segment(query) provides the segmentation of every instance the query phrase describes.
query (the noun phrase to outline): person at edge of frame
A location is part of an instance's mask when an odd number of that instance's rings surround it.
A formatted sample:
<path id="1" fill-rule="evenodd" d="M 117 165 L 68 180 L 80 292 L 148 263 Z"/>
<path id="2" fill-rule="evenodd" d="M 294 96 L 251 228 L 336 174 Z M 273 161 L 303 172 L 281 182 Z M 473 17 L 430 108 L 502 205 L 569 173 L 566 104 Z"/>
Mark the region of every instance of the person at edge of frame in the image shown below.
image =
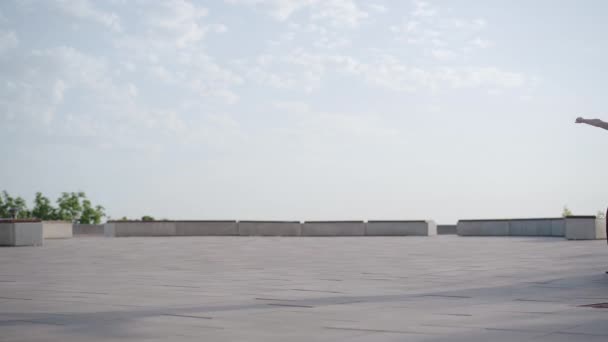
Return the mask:
<path id="1" fill-rule="evenodd" d="M 608 130 L 608 122 L 605 122 L 599 119 L 587 119 L 580 117 L 578 117 L 575 121 L 575 123 L 579 124 L 581 123 L 601 128 Z M 607 209 L 605 217 L 606 222 L 606 226 L 607 242 L 608 244 L 608 209 Z M 608 274 L 608 271 L 605 272 Z"/>

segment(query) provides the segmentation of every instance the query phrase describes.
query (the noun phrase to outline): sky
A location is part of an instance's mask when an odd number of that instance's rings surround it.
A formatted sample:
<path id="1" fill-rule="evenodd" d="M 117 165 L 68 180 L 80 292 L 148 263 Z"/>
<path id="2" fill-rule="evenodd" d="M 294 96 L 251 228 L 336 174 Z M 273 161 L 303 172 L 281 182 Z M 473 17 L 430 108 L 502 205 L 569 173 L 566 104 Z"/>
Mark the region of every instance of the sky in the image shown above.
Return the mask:
<path id="1" fill-rule="evenodd" d="M 173 219 L 258 219 L 277 220 L 430 219 L 446 224 L 470 218 L 559 217 L 565 205 L 575 214 L 594 214 L 608 206 L 608 158 L 601 155 L 608 143 L 608 131 L 573 123 L 577 116 L 608 119 L 607 89 L 608 49 L 606 42 L 608 1 L 494 0 L 425 1 L 337 0 L 234 0 L 194 1 L 80 0 L 0 1 L 0 188 L 31 201 L 38 190 L 54 200 L 61 192 L 83 191 L 113 218 L 150 216 Z"/>

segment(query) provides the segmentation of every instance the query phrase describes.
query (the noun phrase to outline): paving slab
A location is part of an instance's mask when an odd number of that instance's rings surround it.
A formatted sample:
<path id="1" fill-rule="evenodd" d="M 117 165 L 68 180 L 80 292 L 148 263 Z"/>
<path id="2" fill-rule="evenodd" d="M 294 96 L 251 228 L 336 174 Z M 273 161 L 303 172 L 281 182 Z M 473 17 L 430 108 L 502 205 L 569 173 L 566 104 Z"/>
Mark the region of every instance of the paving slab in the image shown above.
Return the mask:
<path id="1" fill-rule="evenodd" d="M 0 248 L 0 340 L 6 341 L 385 341 L 608 341 L 608 310 L 583 306 L 608 302 L 608 249 L 603 241 L 569 241 L 557 238 L 525 237 L 463 237 L 444 235 L 433 238 L 417 237 L 195 237 L 134 237 L 119 239 L 96 237 L 50 240 L 41 247 Z"/>

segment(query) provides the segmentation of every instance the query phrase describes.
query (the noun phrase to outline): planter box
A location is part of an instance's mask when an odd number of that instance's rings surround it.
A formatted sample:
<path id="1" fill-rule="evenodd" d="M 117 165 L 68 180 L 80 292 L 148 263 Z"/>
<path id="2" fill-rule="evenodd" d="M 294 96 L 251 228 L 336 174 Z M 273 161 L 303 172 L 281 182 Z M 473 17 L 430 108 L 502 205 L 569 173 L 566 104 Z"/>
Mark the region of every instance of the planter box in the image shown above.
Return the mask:
<path id="1" fill-rule="evenodd" d="M 238 221 L 238 231 L 240 236 L 299 236 L 301 231 L 301 223 L 297 221 Z"/>
<path id="2" fill-rule="evenodd" d="M 73 232 L 72 222 L 68 221 L 42 221 L 43 233 L 43 239 L 59 239 L 72 238 Z"/>
<path id="3" fill-rule="evenodd" d="M 437 235 L 437 227 L 434 221 L 368 221 L 365 235 L 368 236 L 430 236 Z"/>
<path id="4" fill-rule="evenodd" d="M 302 227 L 302 236 L 365 236 L 365 223 L 362 221 L 307 221 Z"/>
<path id="5" fill-rule="evenodd" d="M 43 229 L 42 222 L 38 221 L 16 220 L 5 221 L 0 221 L 0 246 L 39 246 L 43 245 Z"/>

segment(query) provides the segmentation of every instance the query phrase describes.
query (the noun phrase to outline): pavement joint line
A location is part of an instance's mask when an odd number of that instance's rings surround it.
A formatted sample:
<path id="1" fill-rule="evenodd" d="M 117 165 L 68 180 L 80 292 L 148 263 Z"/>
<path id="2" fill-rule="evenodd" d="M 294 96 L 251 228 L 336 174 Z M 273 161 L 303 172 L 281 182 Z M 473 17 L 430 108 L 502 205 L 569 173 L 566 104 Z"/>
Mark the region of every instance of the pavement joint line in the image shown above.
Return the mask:
<path id="1" fill-rule="evenodd" d="M 275 303 L 268 303 L 267 305 L 273 306 L 290 307 L 310 308 L 314 308 L 314 306 L 304 305 L 293 304 Z"/>
<path id="2" fill-rule="evenodd" d="M 160 315 L 162 316 L 166 316 L 179 317 L 190 318 L 205 319 L 210 320 L 214 318 L 212 317 L 202 316 L 190 315 L 176 314 L 164 313 Z"/>
<path id="3" fill-rule="evenodd" d="M 369 332 L 378 333 L 385 333 L 404 334 L 427 335 L 435 335 L 437 334 L 418 332 L 414 331 L 396 330 L 375 329 L 359 328 L 343 327 L 323 326 L 324 329 L 342 330 L 355 331 Z"/>

